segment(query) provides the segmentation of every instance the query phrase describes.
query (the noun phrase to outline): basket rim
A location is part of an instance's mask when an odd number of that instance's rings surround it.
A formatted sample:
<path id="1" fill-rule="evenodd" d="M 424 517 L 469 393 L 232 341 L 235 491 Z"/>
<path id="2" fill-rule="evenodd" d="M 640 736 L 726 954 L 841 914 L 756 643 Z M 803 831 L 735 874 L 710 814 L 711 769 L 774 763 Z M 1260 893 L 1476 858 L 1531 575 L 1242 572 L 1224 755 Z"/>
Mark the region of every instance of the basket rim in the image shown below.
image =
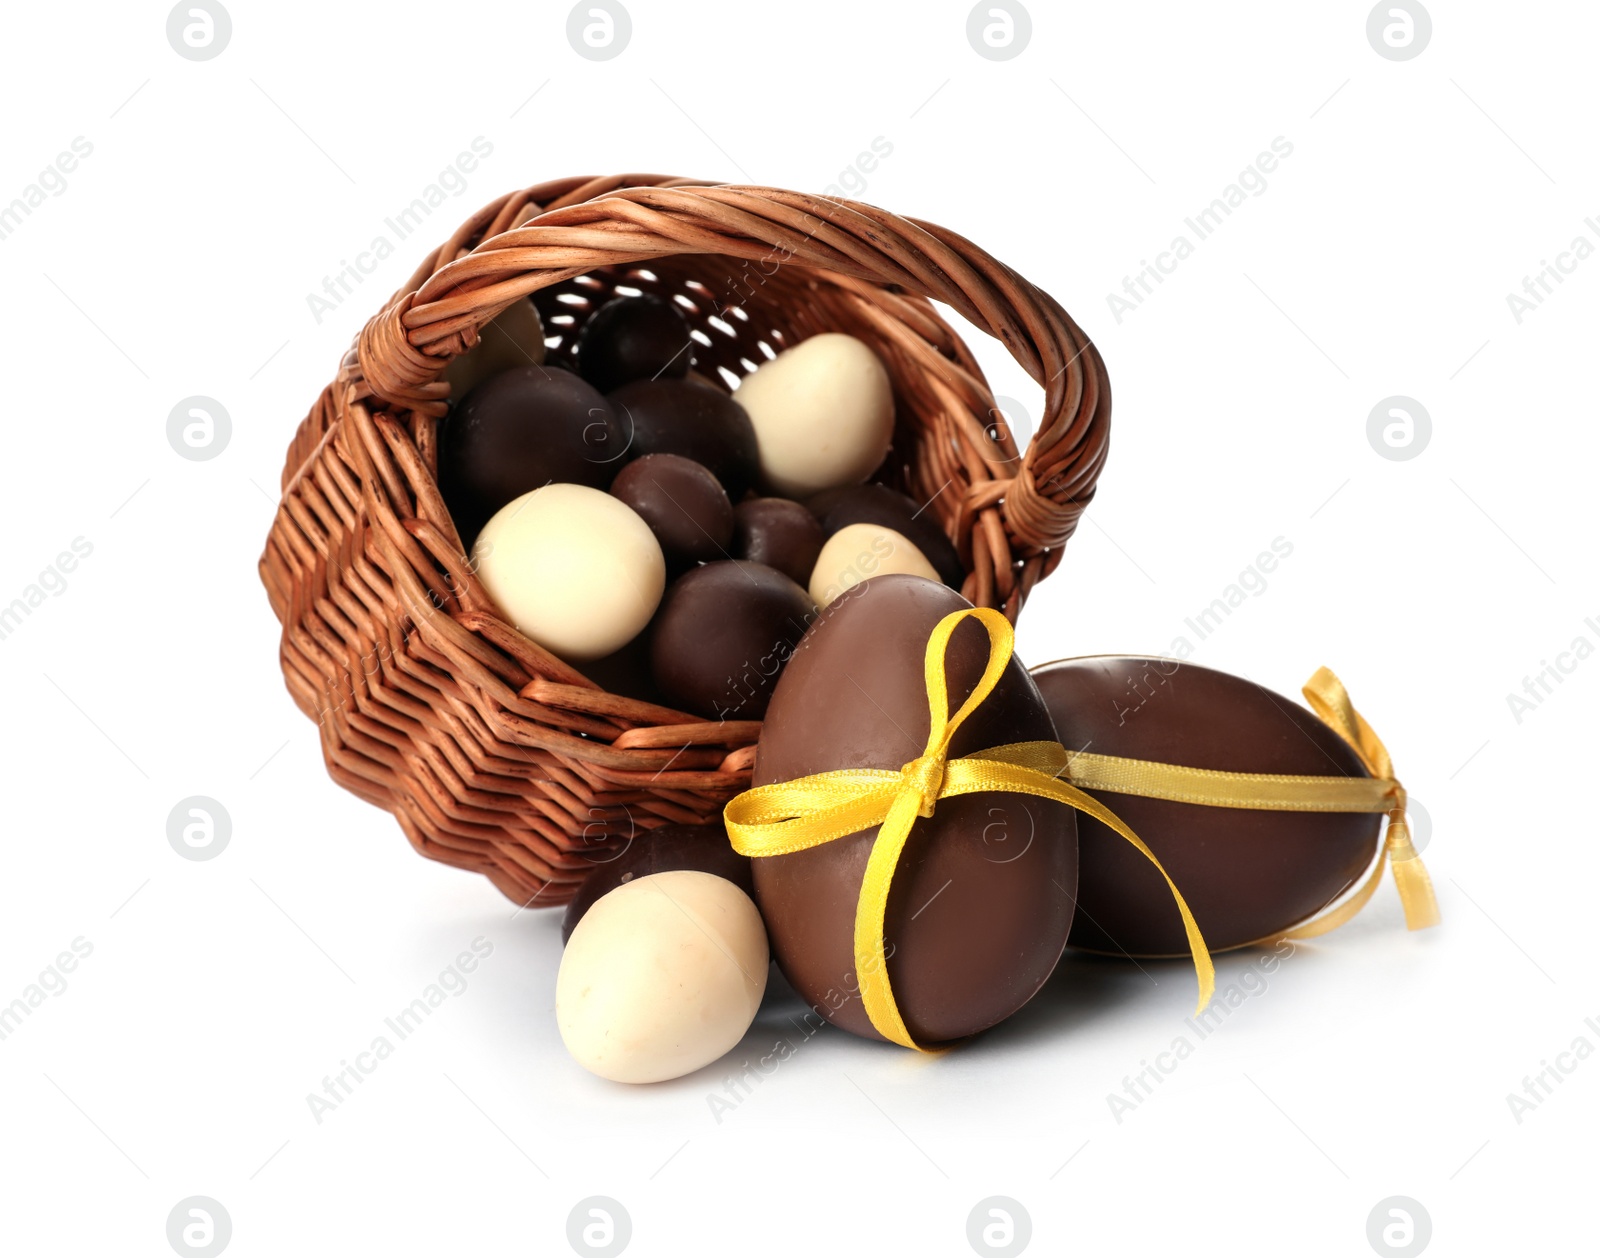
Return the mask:
<path id="1" fill-rule="evenodd" d="M 1033 586 L 1056 567 L 1105 460 L 1111 396 L 1100 353 L 1053 299 L 959 234 L 867 205 L 773 188 L 644 175 L 557 179 L 497 197 L 468 218 L 365 324 L 288 449 L 278 510 L 259 568 L 284 632 L 279 652 L 293 697 L 320 726 L 325 757 L 336 780 L 393 812 L 423 854 L 484 872 L 513 899 L 556 903 L 570 888 L 581 807 L 645 811 L 629 825 L 692 819 L 748 782 L 759 722 L 714 722 L 608 692 L 501 620 L 475 574 L 436 483 L 436 424 L 447 408 L 446 364 L 476 344 L 479 329 L 514 300 L 577 278 L 672 260 L 723 269 L 776 262 L 775 272 L 820 285 L 816 301 L 871 338 L 914 405 L 917 442 L 905 455 L 904 474 L 934 487 L 944 473 L 961 491 L 935 508 L 970 574 L 962 593 L 1015 619 Z M 979 364 L 934 303 L 938 300 L 999 340 L 1046 391 L 1046 410 L 1024 451 L 982 425 L 997 410 Z M 538 768 L 538 780 L 485 795 L 480 782 L 502 783 L 513 754 Z M 367 674 L 373 642 L 389 650 Z"/>

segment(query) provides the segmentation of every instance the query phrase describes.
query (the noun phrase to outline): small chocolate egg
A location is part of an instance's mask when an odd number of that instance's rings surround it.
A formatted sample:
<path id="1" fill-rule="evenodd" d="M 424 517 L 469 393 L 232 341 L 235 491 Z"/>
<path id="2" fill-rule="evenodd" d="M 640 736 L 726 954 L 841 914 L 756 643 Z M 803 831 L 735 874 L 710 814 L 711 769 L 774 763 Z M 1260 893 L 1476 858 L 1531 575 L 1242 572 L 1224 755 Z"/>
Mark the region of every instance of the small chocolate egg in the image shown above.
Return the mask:
<path id="1" fill-rule="evenodd" d="M 640 379 L 683 378 L 692 364 L 694 346 L 686 320 L 670 303 L 649 295 L 617 297 L 600 307 L 579 331 L 576 344 L 576 359 L 580 374 L 604 394 L 625 384 Z"/>
<path id="2" fill-rule="evenodd" d="M 826 537 L 818 520 L 809 510 L 792 500 L 779 498 L 750 498 L 734 508 L 733 550 L 735 557 L 763 564 L 777 569 L 801 585 L 808 584 Z"/>
<path id="3" fill-rule="evenodd" d="M 480 331 L 478 345 L 452 360 L 446 368 L 444 377 L 451 387 L 451 398 L 459 400 L 486 379 L 505 370 L 544 363 L 546 351 L 543 325 L 537 310 L 530 299 L 521 298 L 511 304 Z"/>
<path id="4" fill-rule="evenodd" d="M 824 543 L 809 581 L 809 594 L 819 608 L 824 608 L 849 589 L 876 575 L 895 573 L 915 575 L 929 580 L 940 581 L 939 573 L 907 538 L 892 529 L 872 524 L 852 524 L 841 529 Z"/>
<path id="5" fill-rule="evenodd" d="M 652 669 L 659 687 L 673 706 L 715 720 L 760 720 L 781 671 L 815 612 L 806 590 L 773 568 L 743 561 L 719 561 L 698 567 L 678 578 L 667 590 L 650 634 Z"/>
<path id="6" fill-rule="evenodd" d="M 599 858 L 567 906 L 562 923 L 562 938 L 565 943 L 580 920 L 599 899 L 616 888 L 638 878 L 678 869 L 695 869 L 730 880 L 748 895 L 753 894 L 749 859 L 735 852 L 721 823 L 703 825 L 671 824 L 637 835 L 622 850 Z"/>
<path id="7" fill-rule="evenodd" d="M 925 1044 L 956 1039 L 990 1027 L 1021 1008 L 1045 982 L 1062 954 L 1072 922 L 1077 875 L 1076 815 L 1064 805 L 1018 793 L 985 792 L 939 800 L 932 816 L 915 821 L 892 881 L 884 927 L 888 975 L 898 1008 L 913 1038 Z M 758 746 L 752 782 L 759 786 L 844 768 L 898 769 L 923 754 L 930 725 L 924 663 L 927 640 L 942 617 L 971 604 L 936 580 L 889 574 L 868 580 L 824 610 L 788 664 L 772 697 Z M 852 937 L 861 886 L 876 827 L 807 849 L 753 860 L 754 883 L 775 956 L 790 983 L 821 1017 L 858 1035 L 881 1040 L 862 1006 Z M 956 732 L 949 751 L 955 757 L 1014 742 L 1054 739 L 1053 727 L 1039 691 L 1014 657 L 992 692 Z M 952 712 L 970 695 L 989 659 L 984 627 L 971 618 L 958 626 L 948 645 L 945 670 Z"/>
<path id="8" fill-rule="evenodd" d="M 742 407 L 724 392 L 688 381 L 660 379 L 635 381 L 613 392 L 608 399 L 615 411 L 624 442 L 633 456 L 661 453 L 675 454 L 705 465 L 720 479 L 733 503 L 737 503 L 754 482 L 759 467 L 755 432 Z"/>
<path id="9" fill-rule="evenodd" d="M 476 387 L 449 416 L 441 431 L 439 457 L 441 491 L 466 544 L 491 516 L 515 498 L 555 481 L 603 489 L 609 486 L 626 454 L 626 445 L 609 403 L 575 374 L 558 368 L 528 365 L 494 375 Z"/>
<path id="10" fill-rule="evenodd" d="M 679 572 L 697 563 L 729 558 L 734 522 L 733 510 L 723 486 L 707 468 L 691 460 L 672 454 L 650 454 L 634 460 L 623 468 L 612 485 L 611 493 L 638 513 L 659 540 L 670 569 Z"/>
<path id="11" fill-rule="evenodd" d="M 939 525 L 929 506 L 918 502 L 886 485 L 868 483 L 825 491 L 808 499 L 806 504 L 821 522 L 824 532 L 830 536 L 849 524 L 864 523 L 881 525 L 894 530 L 908 539 L 937 570 L 944 583 L 959 591 L 965 581 L 966 573 L 955 547 Z"/>
<path id="12" fill-rule="evenodd" d="M 624 1083 L 647 1083 L 681 1077 L 715 1061 L 740 1042 L 759 1009 L 768 974 L 769 952 L 762 920 L 751 898 L 733 882 L 700 870 L 681 869 L 639 877 L 617 887 L 596 901 L 571 933 L 558 971 L 555 1002 L 557 1021 L 564 1044 L 582 1067 L 602 1077 Z"/>
<path id="13" fill-rule="evenodd" d="M 1032 673 L 1053 716 L 1059 739 L 1067 748 L 1204 769 L 1269 774 L 1369 776 L 1353 749 L 1318 717 L 1298 704 L 1245 679 L 1178 660 L 1094 656 L 1045 664 Z M 1363 877 L 1377 854 L 1381 814 L 1243 810 L 1175 802 L 1111 792 L 1092 792 L 1148 844 L 1182 892 L 1211 950 L 1222 950 L 1273 936 L 1315 914 Z M 1086 817 L 1079 820 L 1081 859 L 1078 914 L 1070 936 L 1073 946 L 1139 956 L 1187 955 L 1187 942 L 1164 881 L 1144 857 L 1100 823 Z"/>
<path id="14" fill-rule="evenodd" d="M 602 658 L 624 646 L 648 624 L 659 603 L 665 584 L 665 561 L 657 539 L 637 513 L 609 494 L 578 484 L 552 484 L 520 496 L 496 513 L 480 532 L 471 556 L 476 573 L 503 616 L 522 633 L 564 659 L 576 662 Z"/>
<path id="15" fill-rule="evenodd" d="M 884 460 L 893 436 L 894 402 L 888 373 L 879 358 L 860 340 L 842 333 L 821 333 L 777 355 L 741 381 L 733 396 L 748 414 L 757 434 L 762 480 L 784 497 L 802 498 L 833 487 L 863 482 Z"/>

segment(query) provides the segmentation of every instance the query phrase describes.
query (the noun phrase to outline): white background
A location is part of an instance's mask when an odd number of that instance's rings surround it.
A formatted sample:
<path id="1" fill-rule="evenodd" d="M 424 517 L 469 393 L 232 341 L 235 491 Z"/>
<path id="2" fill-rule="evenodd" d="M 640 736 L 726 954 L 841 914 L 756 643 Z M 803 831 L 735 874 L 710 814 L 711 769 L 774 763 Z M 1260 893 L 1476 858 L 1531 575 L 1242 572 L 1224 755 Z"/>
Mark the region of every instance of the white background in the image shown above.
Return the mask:
<path id="1" fill-rule="evenodd" d="M 0 878 L 0 1004 L 20 995 L 78 936 L 94 951 L 0 1047 L 0 1246 L 6 1253 L 164 1255 L 173 1204 L 202 1193 L 227 1208 L 234 1254 L 557 1254 L 575 1203 L 605 1194 L 632 1216 L 631 1254 L 968 1253 L 968 1211 L 992 1194 L 1014 1198 L 1032 1217 L 1032 1252 L 1363 1255 L 1373 1205 L 1404 1194 L 1429 1212 L 1435 1254 L 1579 1251 L 1591 1246 L 1599 1060 L 1585 1059 L 1519 1124 L 1505 1099 L 1581 1035 L 1600 1049 L 1593 937 L 1593 658 L 1518 722 L 1506 699 L 1600 617 L 1591 543 L 1596 410 L 1592 366 L 1600 261 L 1588 260 L 1519 325 L 1505 299 L 1599 214 L 1593 5 L 1432 4 L 1433 41 L 1415 60 L 1387 61 L 1366 40 L 1366 4 L 1034 4 L 1031 44 L 1008 62 L 982 60 L 965 39 L 966 4 L 630 2 L 633 40 L 614 61 L 584 61 L 565 40 L 566 4 L 234 2 L 232 43 L 213 61 L 182 60 L 165 41 L 163 4 L 13 5 L 7 13 L 1 205 L 81 135 L 94 152 L 0 247 L 0 337 L 7 368 L 0 605 L 18 596 L 78 536 L 94 551 L 1 646 L 7 828 Z M 1355 923 L 1297 954 L 1120 1123 L 1106 1098 L 1186 1029 L 1194 982 L 1185 967 L 1070 959 L 1028 1009 L 961 1051 L 931 1061 L 829 1031 L 806 1043 L 718 1122 L 708 1101 L 725 1070 L 641 1090 L 589 1078 L 563 1052 L 552 1016 L 559 915 L 514 912 L 487 881 L 419 859 L 389 817 L 335 788 L 276 667 L 277 628 L 255 574 L 287 441 L 359 326 L 437 240 L 492 195 L 557 175 L 641 169 L 822 191 L 879 135 L 894 145 L 861 199 L 954 227 L 1058 297 L 1102 346 L 1116 394 L 1113 452 L 1088 521 L 1022 618 L 1025 660 L 1095 652 L 1160 652 L 1278 536 L 1294 554 L 1192 657 L 1292 693 L 1319 663 L 1337 668 L 1430 815 L 1442 928 L 1408 935 L 1390 885 Z M 494 145 L 468 187 L 320 325 L 305 300 L 479 135 Z M 494 948 L 470 982 L 319 1125 L 306 1100 L 479 935 Z M 1117 322 L 1106 298 L 1280 135 L 1293 156 L 1139 308 Z M 215 797 L 232 817 L 232 843 L 212 861 L 181 860 L 166 840 L 167 813 L 188 795 Z M 167 445 L 168 410 L 195 393 L 222 401 L 234 430 L 219 458 L 191 463 Z M 1400 393 L 1432 414 L 1432 443 L 1411 461 L 1381 459 L 1365 437 L 1373 404 Z M 989 342 L 974 345 L 998 389 L 1036 411 L 1041 393 Z M 760 1055 L 791 1027 L 773 1003 L 739 1052 Z M 1223 986 L 1259 960 L 1219 958 Z"/>

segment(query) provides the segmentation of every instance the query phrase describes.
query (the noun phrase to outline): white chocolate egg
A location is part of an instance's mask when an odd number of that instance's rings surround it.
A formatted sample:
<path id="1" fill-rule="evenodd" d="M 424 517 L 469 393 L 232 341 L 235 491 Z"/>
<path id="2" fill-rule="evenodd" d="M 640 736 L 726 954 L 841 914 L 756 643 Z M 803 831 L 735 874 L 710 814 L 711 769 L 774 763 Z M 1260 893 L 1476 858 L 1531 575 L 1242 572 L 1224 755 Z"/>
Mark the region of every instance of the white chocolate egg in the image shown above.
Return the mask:
<path id="1" fill-rule="evenodd" d="M 893 430 L 894 407 L 890 379 L 882 362 L 861 340 L 841 333 L 822 333 L 780 353 L 741 381 L 733 396 L 749 415 L 757 435 L 762 475 L 770 487 L 783 496 L 801 499 L 826 489 L 863 482 L 881 464 L 889 449 Z"/>
<path id="2" fill-rule="evenodd" d="M 480 330 L 478 345 L 450 361 L 443 376 L 451 386 L 451 398 L 459 400 L 479 383 L 491 376 L 512 368 L 544 363 L 546 350 L 543 325 L 538 312 L 531 299 L 520 297 Z"/>
<path id="3" fill-rule="evenodd" d="M 473 547 L 472 562 L 479 578 L 505 619 L 527 636 L 564 659 L 578 663 L 607 656 L 632 640 L 650 622 L 665 588 L 666 571 L 663 553 L 653 533 L 637 513 L 609 493 L 581 485 L 556 483 L 526 493 L 500 509 L 483 528 Z"/>
<path id="4" fill-rule="evenodd" d="M 857 584 L 871 577 L 888 573 L 909 574 L 940 581 L 938 572 L 917 547 L 897 531 L 876 524 L 858 523 L 845 526 L 831 536 L 824 545 L 813 569 L 809 584 L 810 596 L 820 609 Z"/>
<path id="5" fill-rule="evenodd" d="M 752 899 L 730 880 L 697 870 L 675 870 L 634 879 L 605 894 L 585 913 L 570 936 L 557 977 L 556 1014 L 562 1039 L 574 1059 L 588 1071 L 620 1083 L 648 1083 L 681 1077 L 717 1060 L 741 1041 L 759 1009 L 768 974 L 769 950 L 764 924 Z"/>

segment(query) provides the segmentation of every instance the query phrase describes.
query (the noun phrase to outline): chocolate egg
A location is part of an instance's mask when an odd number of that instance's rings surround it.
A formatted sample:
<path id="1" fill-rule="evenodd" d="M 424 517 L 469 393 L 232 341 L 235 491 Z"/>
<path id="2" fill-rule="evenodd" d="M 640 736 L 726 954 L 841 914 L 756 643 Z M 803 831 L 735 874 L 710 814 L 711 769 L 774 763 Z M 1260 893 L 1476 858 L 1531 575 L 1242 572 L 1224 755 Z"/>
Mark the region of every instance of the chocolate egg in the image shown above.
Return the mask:
<path id="1" fill-rule="evenodd" d="M 576 343 L 576 359 L 580 374 L 604 394 L 635 380 L 681 378 L 691 369 L 694 345 L 686 319 L 669 303 L 650 295 L 616 297 L 599 308 L 579 331 Z"/>
<path id="2" fill-rule="evenodd" d="M 870 483 L 834 489 L 811 497 L 806 504 L 819 520 L 825 533 L 831 536 L 846 526 L 859 523 L 876 524 L 892 529 L 909 540 L 934 567 L 945 584 L 959 590 L 967 575 L 953 544 L 940 527 L 930 509 L 886 485 Z"/>
<path id="3" fill-rule="evenodd" d="M 562 924 L 562 938 L 565 943 L 580 920 L 599 899 L 616 888 L 641 877 L 674 870 L 693 869 L 728 879 L 748 895 L 753 894 L 749 859 L 734 851 L 722 824 L 694 825 L 670 824 L 634 837 L 623 850 L 599 859 L 566 908 Z"/>
<path id="4" fill-rule="evenodd" d="M 445 378 L 451 387 L 451 397 L 459 400 L 484 380 L 505 370 L 544 363 L 546 350 L 543 325 L 537 310 L 529 299 L 521 298 L 511 304 L 480 331 L 478 345 L 450 361 L 445 371 Z"/>
<path id="5" fill-rule="evenodd" d="M 689 381 L 660 379 L 638 381 L 616 390 L 608 399 L 614 408 L 625 443 L 633 456 L 661 453 L 675 454 L 705 465 L 723 483 L 731 501 L 737 503 L 754 482 L 759 467 L 755 433 L 744 410 L 724 392 Z"/>
<path id="6" fill-rule="evenodd" d="M 892 440 L 894 413 L 892 386 L 882 362 L 861 340 L 841 333 L 818 334 L 768 360 L 740 382 L 733 397 L 747 411 L 757 434 L 762 480 L 782 496 L 800 498 L 829 488 L 863 482 L 883 461 Z"/>
<path id="7" fill-rule="evenodd" d="M 665 563 L 660 546 L 644 521 L 622 502 L 608 494 L 580 485 L 554 483 L 517 498 L 497 512 L 479 533 L 471 558 L 481 583 L 507 621 L 530 638 L 566 660 L 585 661 L 608 656 L 635 638 L 650 620 L 659 603 L 665 583 Z"/>
<path id="8" fill-rule="evenodd" d="M 603 489 L 610 485 L 627 451 L 610 404 L 582 379 L 563 369 L 529 365 L 496 374 L 476 387 L 447 418 L 440 437 L 439 462 L 441 489 L 465 543 L 470 541 L 493 514 L 515 498 L 554 481 Z"/>
<path id="9" fill-rule="evenodd" d="M 779 498 L 750 498 L 734 509 L 733 549 L 735 557 L 774 567 L 804 587 L 808 584 L 826 537 L 818 520 L 808 509 L 791 500 Z"/>
<path id="10" fill-rule="evenodd" d="M 1011 1015 L 1032 997 L 1058 963 L 1072 923 L 1078 864 L 1074 812 L 1061 804 L 1020 794 L 997 792 L 940 799 L 932 817 L 916 820 L 894 875 L 884 922 L 888 977 L 906 1027 L 919 1043 L 945 1042 L 978 1032 Z M 867 580 L 825 609 L 786 667 L 769 706 L 754 765 L 754 785 L 783 782 L 819 772 L 853 768 L 898 769 L 923 753 L 931 722 L 923 668 L 926 642 L 942 617 L 971 605 L 943 584 L 913 576 L 889 575 Z M 754 883 L 775 956 L 788 980 L 821 1017 L 859 1035 L 880 1039 L 861 1003 L 853 949 L 854 924 L 861 885 L 876 828 L 801 851 L 753 860 Z M 1024 668 L 1013 658 L 993 691 L 954 736 L 953 757 L 1012 742 L 1054 739 L 1046 705 Z M 967 620 L 953 634 L 945 660 L 950 709 L 958 708 L 981 676 L 988 657 L 988 638 L 979 622 Z"/>
<path id="11" fill-rule="evenodd" d="M 894 573 L 909 574 L 938 582 L 939 574 L 915 546 L 895 530 L 872 524 L 853 524 L 845 527 L 828 539 L 821 551 L 809 581 L 809 593 L 819 608 L 825 607 L 850 589 L 873 576 Z"/>
<path id="12" fill-rule="evenodd" d="M 1355 751 L 1306 708 L 1245 679 L 1178 660 L 1095 656 L 1045 664 L 1033 675 L 1051 711 L 1060 741 L 1070 749 L 1212 770 L 1275 774 L 1369 777 Z M 1182 803 L 1100 791 L 1095 796 L 1128 824 L 1156 854 L 1185 898 L 1211 950 L 1222 950 L 1269 937 L 1310 917 L 1364 876 L 1376 855 L 1382 814 L 1265 811 Z M 1155 869 L 1125 841 L 1091 818 L 1080 818 L 1079 912 L 1070 937 L 1073 946 L 1140 956 L 1188 955 L 1185 935 L 1167 887 Z"/>
<path id="13" fill-rule="evenodd" d="M 572 931 L 557 976 L 555 1004 L 560 1035 L 572 1056 L 589 1071 L 617 1082 L 644 1083 L 680 1077 L 715 1061 L 741 1041 L 759 1007 L 768 975 L 769 952 L 761 918 L 750 898 L 735 883 L 705 872 L 687 869 L 658 873 L 626 882 L 598 900 Z"/>
<path id="14" fill-rule="evenodd" d="M 651 661 L 657 684 L 673 706 L 713 719 L 757 720 L 762 717 L 781 671 L 809 624 L 815 608 L 804 590 L 773 567 L 740 561 L 719 561 L 691 570 L 669 586 L 651 631 Z"/>
<path id="15" fill-rule="evenodd" d="M 611 486 L 611 493 L 638 513 L 657 537 L 671 570 L 680 571 L 697 563 L 729 558 L 733 529 L 733 511 L 727 495 L 717 478 L 704 466 L 675 454 L 652 454 L 636 459 L 624 467 Z"/>

